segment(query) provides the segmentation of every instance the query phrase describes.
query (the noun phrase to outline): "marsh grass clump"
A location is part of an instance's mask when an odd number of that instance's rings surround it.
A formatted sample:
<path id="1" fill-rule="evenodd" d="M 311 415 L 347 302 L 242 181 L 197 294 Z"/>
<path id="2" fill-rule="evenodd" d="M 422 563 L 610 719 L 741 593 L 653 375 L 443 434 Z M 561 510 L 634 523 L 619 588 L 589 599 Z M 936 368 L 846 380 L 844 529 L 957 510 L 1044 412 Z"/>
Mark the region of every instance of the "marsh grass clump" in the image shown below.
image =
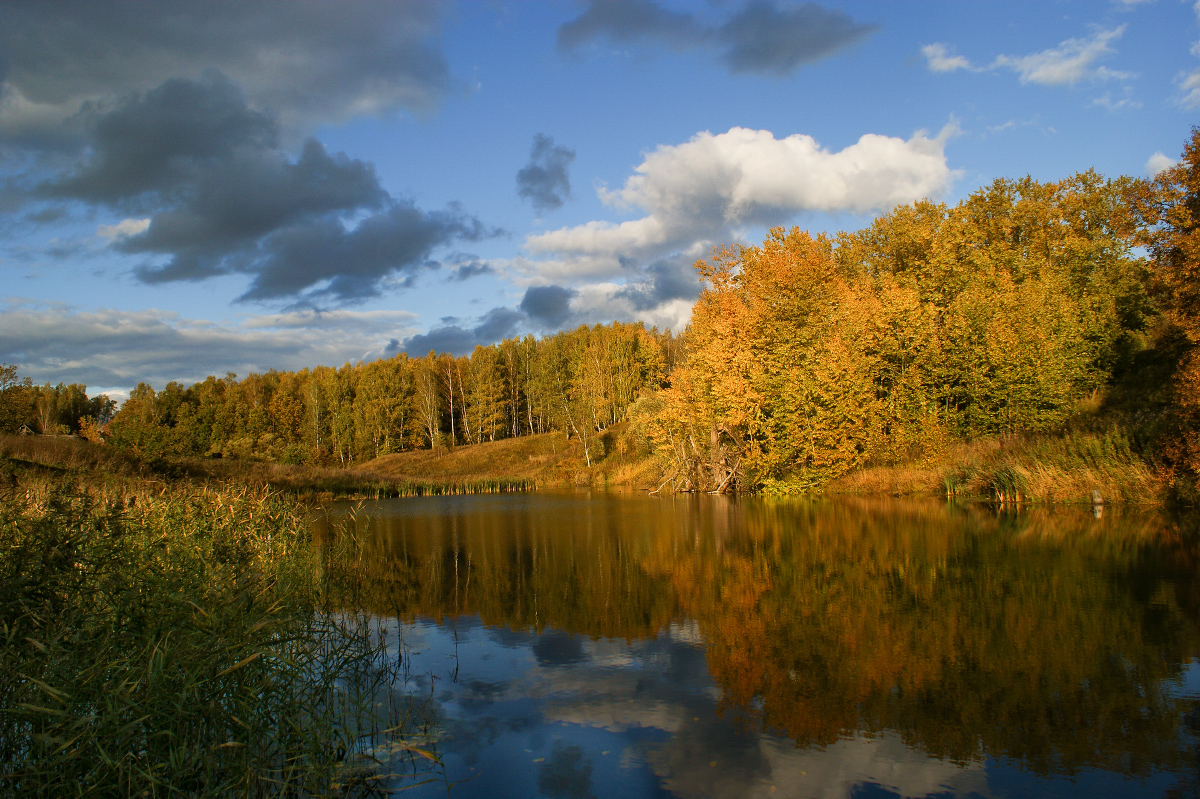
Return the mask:
<path id="1" fill-rule="evenodd" d="M 279 495 L 263 492 L 133 487 L 90 489 L 60 481 L 42 483 L 0 495 L 0 796 L 339 796 L 376 794 L 438 764 L 428 747 L 428 722 L 396 677 L 399 660 L 387 650 L 387 633 L 370 617 L 337 603 L 345 547 L 321 550 L 311 540 L 299 509 Z"/>
<path id="2" fill-rule="evenodd" d="M 849 474 L 827 487 L 831 493 L 888 493 L 896 495 L 928 494 L 962 498 L 982 498 L 1002 504 L 1029 502 L 1072 503 L 1092 504 L 1097 493 L 1106 501 L 1142 503 L 1162 501 L 1167 489 L 1164 478 L 1140 452 L 1135 442 L 1119 427 L 1093 431 L 1068 429 L 1057 433 L 1000 436 L 954 445 L 922 462 L 893 466 L 871 467 Z"/>

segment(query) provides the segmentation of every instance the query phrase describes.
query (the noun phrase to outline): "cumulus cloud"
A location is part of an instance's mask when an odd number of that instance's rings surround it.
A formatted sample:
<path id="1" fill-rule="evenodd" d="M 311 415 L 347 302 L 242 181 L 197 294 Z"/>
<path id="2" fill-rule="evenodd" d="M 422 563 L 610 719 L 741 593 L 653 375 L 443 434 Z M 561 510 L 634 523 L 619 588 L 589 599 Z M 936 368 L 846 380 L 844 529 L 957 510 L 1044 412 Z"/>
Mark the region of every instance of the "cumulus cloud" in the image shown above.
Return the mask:
<path id="1" fill-rule="evenodd" d="M 543 266 L 579 274 L 620 274 L 624 259 L 652 260 L 677 252 L 701 254 L 713 240 L 725 240 L 733 227 L 748 224 L 779 224 L 800 212 L 867 212 L 942 194 L 955 176 L 944 158 L 944 141 L 955 130 L 949 125 L 937 138 L 918 133 L 906 140 L 869 133 L 837 153 L 822 148 L 812 137 L 798 133 L 778 140 L 770 131 L 734 128 L 723 134 L 700 133 L 684 144 L 660 147 L 647 155 L 621 190 L 600 192 L 605 203 L 618 208 L 641 209 L 645 216 L 616 224 L 600 220 L 531 236 L 525 242 L 532 253 L 553 257 Z"/>
<path id="2" fill-rule="evenodd" d="M 700 286 L 692 265 L 677 259 L 660 261 L 643 268 L 630 268 L 623 283 L 599 282 L 574 287 L 554 284 L 528 287 L 516 308 L 496 306 L 475 321 L 448 317 L 427 332 L 413 335 L 402 342 L 392 342 L 391 351 L 404 351 L 413 356 L 423 356 L 432 350 L 460 355 L 471 352 L 476 346 L 492 344 L 506 338 L 527 333 L 545 333 L 581 325 L 606 324 L 614 321 L 643 323 L 680 332 L 685 328 Z"/>
<path id="3" fill-rule="evenodd" d="M 147 3 L 128 0 L 100 3 L 78 0 L 49 4 L 32 0 L 16 0 L 0 8 L 0 49 L 6 60 L 0 87 L 0 140 L 44 146 L 51 136 L 61 143 L 72 138 L 63 124 L 88 104 L 133 91 L 143 91 L 172 78 L 198 79 L 204 71 L 215 67 L 245 89 L 256 107 L 274 108 L 288 126 L 307 127 L 313 123 L 402 108 L 421 111 L 433 108 L 452 86 L 446 61 L 437 45 L 444 5 L 440 0 L 415 0 L 403 3 L 375 0 L 340 5 L 313 0 L 242 3 L 231 0 L 180 0 L 169 3 Z"/>
<path id="4" fill-rule="evenodd" d="M 514 335 L 526 318 L 522 312 L 510 308 L 496 307 L 489 311 L 473 325 L 465 325 L 456 319 L 447 319 L 447 323 L 432 329 L 425 333 L 411 336 L 403 343 L 403 350 L 415 357 L 423 356 L 432 351 L 460 355 L 470 353 L 477 346 L 485 346 Z"/>
<path id="5" fill-rule="evenodd" d="M 922 53 L 927 60 L 928 67 L 934 72 L 952 72 L 962 69 L 968 70 L 972 69 L 970 62 L 963 56 L 952 54 L 946 45 L 939 43 L 933 43 L 922 48 Z"/>
<path id="6" fill-rule="evenodd" d="M 116 250 L 148 258 L 134 273 L 145 282 L 194 281 L 232 272 L 251 276 L 251 283 L 241 300 L 348 303 L 378 294 L 387 280 L 408 279 L 427 264 L 434 249 L 458 240 L 477 240 L 494 233 L 457 205 L 430 212 L 392 197 L 380 184 L 372 164 L 327 151 L 320 142 L 309 138 L 294 159 L 281 148 L 279 125 L 272 115 L 252 107 L 245 93 L 225 76 L 211 71 L 198 80 L 171 79 L 147 91 L 130 95 L 88 116 L 89 154 L 74 166 L 47 179 L 32 193 L 32 199 L 77 202 L 146 215 L 103 228 Z"/>
<path id="7" fill-rule="evenodd" d="M 1009 68 L 1017 72 L 1021 82 L 1054 86 L 1061 85 L 1074 85 L 1082 81 L 1103 81 L 1111 78 L 1122 79 L 1132 77 L 1129 73 L 1114 71 L 1102 66 L 1097 66 L 1096 62 L 1116 52 L 1108 44 L 1121 36 L 1127 27 L 1123 25 L 1110 30 L 1096 30 L 1090 39 L 1069 39 L 1060 43 L 1058 47 L 1023 56 L 1000 55 L 996 58 L 992 66 Z"/>
<path id="8" fill-rule="evenodd" d="M 1148 176 L 1152 178 L 1156 177 L 1162 172 L 1173 167 L 1177 164 L 1177 160 L 1169 157 L 1159 151 L 1151 155 L 1145 165 L 1145 171 Z"/>
<path id="9" fill-rule="evenodd" d="M 538 133 L 534 138 L 529 163 L 517 172 L 517 195 L 529 200 L 536 211 L 542 213 L 560 208 L 570 196 L 568 168 L 575 157 L 575 151 L 561 145 L 555 145 L 551 137 Z"/>
<path id="10" fill-rule="evenodd" d="M 721 135 L 703 131 L 680 145 L 662 146 L 647 154 L 620 190 L 599 189 L 600 198 L 617 212 L 632 211 L 641 215 L 621 223 L 599 220 L 528 236 L 524 244 L 529 255 L 495 266 L 528 290 L 522 307 L 535 327 L 549 329 L 584 323 L 640 320 L 660 328 L 683 329 L 700 288 L 693 264 L 716 244 L 736 240 L 748 227 L 781 225 L 806 212 L 865 213 L 945 193 L 957 173 L 947 165 L 943 145 L 958 129 L 951 123 L 935 138 L 920 131 L 907 140 L 869 133 L 840 151 L 830 151 L 802 133 L 778 139 L 769 131 L 734 128 Z"/>
<path id="11" fill-rule="evenodd" d="M 443 0 L 366 0 L 345 6 L 309 0 L 247 4 L 223 0 L 185 0 L 164 4 L 119 0 L 102 4 L 71 0 L 53 6 L 19 0 L 0 7 L 0 157 L 9 156 L 8 184 L 0 201 L 7 210 L 32 209 L 31 214 L 110 213 L 123 220 L 96 230 L 112 249 L 138 258 L 132 273 L 144 282 L 193 281 L 226 274 L 246 274 L 250 284 L 240 299 L 309 305 L 344 304 L 379 294 L 385 287 L 409 284 L 439 248 L 496 234 L 456 204 L 432 211 L 393 196 L 381 186 L 372 164 L 331 151 L 305 134 L 317 125 L 395 109 L 432 110 L 453 86 L 437 42 L 444 10 Z"/>
<path id="12" fill-rule="evenodd" d="M 404 311 L 304 313 L 251 317 L 238 324 L 224 325 L 184 318 L 154 310 L 131 312 L 104 309 L 80 313 L 60 306 L 42 307 L 11 305 L 0 314 L 0 361 L 17 365 L 20 373 L 40 382 L 80 382 L 101 388 L 131 387 L 143 381 L 159 387 L 172 380 L 190 383 L 212 374 L 263 372 L 272 368 L 293 370 L 320 364 L 336 366 L 348 361 L 369 360 L 381 356 L 389 338 L 411 335 L 415 315 Z"/>
<path id="13" fill-rule="evenodd" d="M 815 3 L 794 4 L 751 0 L 725 19 L 714 24 L 701 20 L 692 14 L 665 9 L 651 0 L 590 0 L 585 11 L 577 18 L 561 26 L 558 32 L 558 47 L 565 52 L 578 52 L 584 45 L 601 38 L 623 43 L 659 44 L 675 50 L 702 48 L 718 53 L 721 61 L 733 73 L 789 74 L 802 64 L 819 60 L 860 40 L 876 29 L 873 25 L 857 23 L 843 12 L 824 9 Z"/>

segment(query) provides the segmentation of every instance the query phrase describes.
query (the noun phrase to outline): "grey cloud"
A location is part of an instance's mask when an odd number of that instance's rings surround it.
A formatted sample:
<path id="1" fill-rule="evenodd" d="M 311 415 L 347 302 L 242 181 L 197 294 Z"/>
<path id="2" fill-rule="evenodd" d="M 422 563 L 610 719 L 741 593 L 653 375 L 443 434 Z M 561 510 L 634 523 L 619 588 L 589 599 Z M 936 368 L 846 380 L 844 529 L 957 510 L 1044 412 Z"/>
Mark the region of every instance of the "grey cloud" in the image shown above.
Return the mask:
<path id="1" fill-rule="evenodd" d="M 450 353 L 456 355 L 469 353 L 478 345 L 488 345 L 514 335 L 526 318 L 523 313 L 509 308 L 496 307 L 483 316 L 477 325 L 469 328 L 458 324 L 448 324 L 432 329 L 426 333 L 412 336 L 404 342 L 404 350 L 411 356 L 422 356 L 431 351 Z"/>
<path id="2" fill-rule="evenodd" d="M 699 297 L 700 283 L 694 268 L 688 258 L 679 257 L 657 261 L 642 269 L 633 267 L 625 285 L 612 296 L 628 300 L 635 311 L 641 312 L 655 309 L 663 303 L 677 299 L 693 301 Z"/>
<path id="3" fill-rule="evenodd" d="M 25 216 L 26 221 L 36 224 L 46 224 L 58 221 L 66 217 L 67 213 L 64 209 L 56 207 L 50 207 L 29 213 Z"/>
<path id="4" fill-rule="evenodd" d="M 533 287 L 527 289 L 519 308 L 533 320 L 546 328 L 558 328 L 570 317 L 570 302 L 578 294 L 576 290 L 560 286 L 552 285 L 551 286 Z"/>
<path id="5" fill-rule="evenodd" d="M 383 279 L 398 274 L 408 274 L 432 264 L 427 261 L 431 251 L 438 246 L 457 240 L 478 240 L 492 233 L 455 205 L 443 211 L 425 212 L 408 202 L 396 202 L 387 210 L 365 219 L 348 232 L 339 220 L 328 218 L 279 231 L 265 239 L 254 258 L 239 270 L 256 274 L 251 287 L 240 300 L 270 300 L 297 295 L 327 280 L 328 286 L 310 292 L 308 299 L 326 299 L 341 303 L 378 295 Z"/>
<path id="6" fill-rule="evenodd" d="M 89 119 L 91 157 L 72 173 L 50 181 L 42 190 L 45 195 L 75 198 L 91 202 L 115 202 L 132 199 L 149 192 L 168 193 L 182 181 L 195 180 L 207 167 L 226 164 L 237 153 L 258 153 L 275 150 L 278 142 L 277 127 L 270 115 L 250 108 L 243 92 L 220 73 L 209 72 L 199 81 L 172 79 L 143 94 L 128 95 L 118 103 L 105 109 L 91 108 L 82 114 Z"/>
<path id="7" fill-rule="evenodd" d="M 529 163 L 517 172 L 517 187 L 519 196 L 530 201 L 535 210 L 542 213 L 560 208 L 570 195 L 568 168 L 575 157 L 575 151 L 561 145 L 555 145 L 551 137 L 538 133 L 534 138 Z"/>
<path id="8" fill-rule="evenodd" d="M 574 52 L 593 39 L 606 38 L 618 42 L 642 41 L 663 44 L 675 50 L 704 48 L 720 52 L 721 61 L 734 73 L 763 73 L 787 75 L 803 63 L 815 61 L 857 41 L 874 31 L 876 27 L 855 22 L 843 12 L 827 10 L 814 3 L 794 4 L 752 0 L 721 24 L 707 25 L 692 15 L 664 9 L 651 0 L 591 0 L 581 16 L 561 26 L 558 32 L 558 47 L 565 52 Z"/>
<path id="9" fill-rule="evenodd" d="M 449 275 L 450 279 L 456 281 L 464 281 L 477 276 L 488 274 L 494 274 L 495 270 L 488 264 L 469 254 L 457 253 L 448 260 L 455 266 Z"/>
<path id="10" fill-rule="evenodd" d="M 876 26 L 857 23 L 843 12 L 827 10 L 814 3 L 792 6 L 777 5 L 766 0 L 752 0 L 736 15 L 720 28 L 719 37 L 726 48 L 723 59 L 733 73 L 759 72 L 786 75 L 801 64 L 818 60 L 863 38 L 875 30 Z"/>
<path id="11" fill-rule="evenodd" d="M 306 125 L 395 108 L 430 109 L 453 87 L 447 64 L 436 43 L 445 4 L 437 0 L 396 3 L 389 0 L 364 0 L 350 4 L 274 0 L 252 3 L 229 0 L 178 0 L 168 3 L 74 0 L 49 4 L 35 0 L 16 1 L 0 6 L 0 53 L 4 53 L 3 88 L 15 99 L 0 116 L 0 136 L 31 141 L 31 132 L 62 133 L 63 119 L 87 100 L 133 90 L 143 90 L 171 78 L 197 78 L 208 68 L 218 68 L 248 90 L 255 104 L 277 109 L 289 124 Z"/>
<path id="12" fill-rule="evenodd" d="M 30 376 L 37 382 L 81 382 L 97 388 L 132 387 L 143 380 L 159 387 L 170 381 L 193 382 L 211 374 L 263 372 L 273 368 L 293 370 L 321 364 L 337 366 L 346 362 L 379 357 L 389 337 L 408 334 L 412 317 L 407 313 L 337 311 L 336 323 L 299 327 L 286 318 L 253 318 L 240 325 L 221 325 L 178 318 L 155 311 L 124 312 L 105 310 L 77 314 L 63 308 L 34 308 L 9 306 L 0 313 L 0 362 L 16 364 L 21 374 Z"/>
<path id="13" fill-rule="evenodd" d="M 268 301 L 291 297 L 302 303 L 355 301 L 378 294 L 388 278 L 412 279 L 437 248 L 457 240 L 475 241 L 495 233 L 454 203 L 441 211 L 425 211 L 406 201 L 393 199 L 380 185 L 372 164 L 329 152 L 315 138 L 306 141 L 298 157 L 291 161 L 279 146 L 278 128 L 271 117 L 252 108 L 243 92 L 222 75 L 210 72 L 200 81 L 174 79 L 92 115 L 92 154 L 71 172 L 43 183 L 40 196 L 103 205 L 129 213 L 148 213 L 151 221 L 146 231 L 114 240 L 116 250 L 152 258 L 134 271 L 146 283 L 205 279 L 219 274 L 242 273 L 253 277 L 241 300 Z M 352 229 L 344 220 L 358 217 Z"/>
<path id="14" fill-rule="evenodd" d="M 581 16 L 561 26 L 556 34 L 560 50 L 571 52 L 595 38 L 606 37 L 619 42 L 628 42 L 640 39 L 657 40 L 679 48 L 694 47 L 710 38 L 710 33 L 696 21 L 693 15 L 664 9 L 652 0 L 591 0 Z"/>

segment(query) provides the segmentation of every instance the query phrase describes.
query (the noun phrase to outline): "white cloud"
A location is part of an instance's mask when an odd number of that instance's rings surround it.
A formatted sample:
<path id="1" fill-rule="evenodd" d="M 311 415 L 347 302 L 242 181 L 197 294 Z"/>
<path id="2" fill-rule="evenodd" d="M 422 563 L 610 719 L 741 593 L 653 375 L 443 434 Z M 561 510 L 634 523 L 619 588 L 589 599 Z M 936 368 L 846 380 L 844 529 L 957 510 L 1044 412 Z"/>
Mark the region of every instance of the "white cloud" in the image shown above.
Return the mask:
<path id="1" fill-rule="evenodd" d="M 951 54 L 945 44 L 935 43 L 923 47 L 921 52 L 926 58 L 929 69 L 934 72 L 953 72 L 960 69 L 972 70 L 970 62 L 965 57 Z"/>
<path id="2" fill-rule="evenodd" d="M 105 309 L 80 313 L 60 305 L 9 304 L 0 315 L 0 361 L 17 365 L 19 373 L 40 382 L 77 382 L 95 386 L 132 386 L 143 380 L 159 387 L 172 380 L 190 383 L 212 374 L 264 372 L 272 368 L 293 370 L 320 365 L 338 366 L 348 361 L 370 360 L 381 355 L 391 339 L 401 339 L 415 332 L 411 326 L 412 313 L 335 311 L 303 325 L 303 313 L 249 318 L 236 323 L 224 324 L 187 319 L 166 312 L 151 310 L 130 312 Z"/>
<path id="3" fill-rule="evenodd" d="M 1114 71 L 1102 66 L 1096 66 L 1097 61 L 1116 52 L 1108 44 L 1123 35 L 1126 25 L 1109 30 L 1097 30 L 1090 39 L 1069 39 L 1060 43 L 1058 47 L 1023 56 L 999 55 L 990 68 L 1010 68 L 1017 72 L 1022 83 L 1035 83 L 1052 86 L 1073 85 L 1082 81 L 1103 81 L 1111 78 L 1122 79 L 1132 77 L 1129 73 Z"/>
<path id="4" fill-rule="evenodd" d="M 529 236 L 525 246 L 536 255 L 553 256 L 544 261 L 529 261 L 524 265 L 546 276 L 620 274 L 626 259 L 647 259 L 675 253 L 703 255 L 712 242 L 727 240 L 731 231 L 742 225 L 781 224 L 799 212 L 869 212 L 945 193 L 956 174 L 946 163 L 944 141 L 958 129 L 951 123 L 934 139 L 919 131 L 908 140 L 873 134 L 864 135 L 854 144 L 834 153 L 820 146 L 811 136 L 796 134 L 777 140 L 770 131 L 736 127 L 723 134 L 700 133 L 684 144 L 660 147 L 648 154 L 621 190 L 600 190 L 601 200 L 615 208 L 641 209 L 644 217 L 619 223 L 599 221 Z"/>
<path id="5" fill-rule="evenodd" d="M 1145 165 L 1145 170 L 1147 175 L 1152 178 L 1156 177 L 1158 174 L 1176 165 L 1177 160 L 1171 158 L 1160 152 L 1156 152 L 1150 156 Z"/>
<path id="6" fill-rule="evenodd" d="M 1114 99 L 1111 93 L 1106 92 L 1104 95 L 1094 98 L 1090 104 L 1091 106 L 1102 107 L 1110 111 L 1114 111 L 1124 108 L 1137 109 L 1142 107 L 1142 103 L 1129 97 L 1118 99 Z"/>
<path id="7" fill-rule="evenodd" d="M 127 218 L 114 225 L 103 225 L 98 227 L 96 232 L 99 236 L 110 239 L 127 237 L 141 234 L 149 228 L 151 222 L 149 218 L 138 219 Z"/>
<path id="8" fill-rule="evenodd" d="M 1179 83 L 1180 87 L 1185 93 L 1180 102 L 1184 107 L 1192 109 L 1200 108 L 1200 70 L 1197 70 L 1184 77 Z"/>

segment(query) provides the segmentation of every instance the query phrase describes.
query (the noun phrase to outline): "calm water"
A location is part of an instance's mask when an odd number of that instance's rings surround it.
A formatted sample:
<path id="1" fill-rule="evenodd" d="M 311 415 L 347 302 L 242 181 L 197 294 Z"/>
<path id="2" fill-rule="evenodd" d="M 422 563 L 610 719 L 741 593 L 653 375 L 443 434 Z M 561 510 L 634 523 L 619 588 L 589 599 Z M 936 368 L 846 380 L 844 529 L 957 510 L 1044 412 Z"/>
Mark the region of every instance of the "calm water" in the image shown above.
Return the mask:
<path id="1" fill-rule="evenodd" d="M 464 797 L 577 797 L 1192 796 L 1200 785 L 1200 580 L 1200 547 L 1186 525 L 1151 515 L 1036 510 L 1000 515 L 986 508 L 894 500 L 787 503 L 707 497 L 665 498 L 594 494 L 537 494 L 389 500 L 360 505 L 354 521 L 368 546 L 366 604 L 406 646 L 408 689 L 428 697 L 438 721 L 445 774 L 404 796 L 445 796 Z M 336 508 L 317 525 L 329 530 L 348 509 Z"/>

